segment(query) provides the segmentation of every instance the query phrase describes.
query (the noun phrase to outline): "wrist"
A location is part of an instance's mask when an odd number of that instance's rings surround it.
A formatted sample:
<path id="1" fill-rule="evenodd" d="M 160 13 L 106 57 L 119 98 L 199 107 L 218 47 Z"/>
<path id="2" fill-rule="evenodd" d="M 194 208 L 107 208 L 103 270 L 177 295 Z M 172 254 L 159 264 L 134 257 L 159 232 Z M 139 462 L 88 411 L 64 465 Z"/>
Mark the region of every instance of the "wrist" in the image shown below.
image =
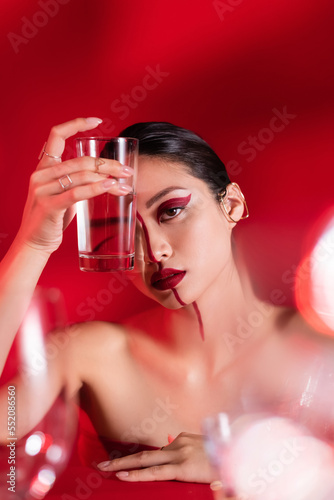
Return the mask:
<path id="1" fill-rule="evenodd" d="M 18 234 L 14 240 L 12 246 L 12 248 L 15 254 L 19 253 L 23 253 L 30 256 L 34 259 L 38 259 L 46 263 L 50 257 L 52 253 L 52 251 L 46 249 L 38 246 L 23 238 Z"/>

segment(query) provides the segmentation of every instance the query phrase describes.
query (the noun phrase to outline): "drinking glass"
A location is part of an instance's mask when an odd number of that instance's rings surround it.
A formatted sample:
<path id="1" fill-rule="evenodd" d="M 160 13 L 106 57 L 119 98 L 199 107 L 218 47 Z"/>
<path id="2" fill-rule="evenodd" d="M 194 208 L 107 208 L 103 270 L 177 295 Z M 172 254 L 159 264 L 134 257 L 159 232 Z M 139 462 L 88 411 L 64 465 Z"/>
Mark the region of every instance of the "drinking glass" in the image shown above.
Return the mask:
<path id="1" fill-rule="evenodd" d="M 5 368 L 0 380 L 0 407 L 1 411 L 0 432 L 0 500 L 22 499 L 27 500 L 35 499 L 40 500 L 49 492 L 57 478 L 66 465 L 71 454 L 77 429 L 77 407 L 65 382 L 59 384 L 58 389 L 51 392 L 50 388 L 56 379 L 54 371 L 56 358 L 71 340 L 71 336 L 64 330 L 65 318 L 62 296 L 57 289 L 45 289 L 37 288 L 8 357 Z M 60 329 L 51 337 L 45 334 L 56 327 Z"/>
<path id="2" fill-rule="evenodd" d="M 283 389 L 277 402 L 268 402 L 258 390 L 258 384 L 250 374 L 242 389 L 243 408 L 232 415 L 221 413 L 205 418 L 203 425 L 207 454 L 216 474 L 217 482 L 221 482 L 221 489 L 214 493 L 216 499 L 234 496 L 249 500 L 312 500 L 329 500 L 334 498 L 334 407 L 331 396 L 334 391 L 333 353 L 328 343 L 327 351 L 314 353 L 303 365 L 303 372 L 297 364 L 295 371 L 284 378 Z M 269 380 L 269 385 L 274 393 L 274 387 Z"/>
<path id="3" fill-rule="evenodd" d="M 105 158 L 115 160 L 134 169 L 134 175 L 129 177 L 119 179 L 119 183 L 128 185 L 132 187 L 132 191 L 128 194 L 117 196 L 107 193 L 102 194 L 92 199 L 77 202 L 77 221 L 79 256 L 79 266 L 82 271 L 121 271 L 132 270 L 134 266 L 134 240 L 136 220 L 136 190 L 135 192 L 137 170 L 138 152 L 138 139 L 119 137 L 112 138 L 102 137 L 82 137 L 76 139 L 77 155 L 98 158 Z"/>

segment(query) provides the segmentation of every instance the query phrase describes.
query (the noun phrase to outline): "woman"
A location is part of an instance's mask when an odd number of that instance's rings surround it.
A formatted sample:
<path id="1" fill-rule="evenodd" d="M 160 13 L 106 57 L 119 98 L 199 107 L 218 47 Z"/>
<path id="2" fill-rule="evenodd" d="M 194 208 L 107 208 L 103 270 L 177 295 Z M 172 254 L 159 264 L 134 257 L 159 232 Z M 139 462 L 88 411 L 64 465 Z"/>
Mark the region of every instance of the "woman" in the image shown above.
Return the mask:
<path id="1" fill-rule="evenodd" d="M 250 404 L 248 395 L 255 389 L 263 404 L 275 405 L 280 399 L 284 386 L 280 377 L 282 362 L 288 378 L 293 379 L 297 368 L 308 362 L 293 345 L 295 330 L 311 338 L 312 334 L 297 313 L 263 303 L 256 298 L 246 278 L 237 268 L 232 249 L 232 230 L 247 213 L 247 207 L 239 186 L 229 181 L 224 165 L 204 141 L 191 132 L 165 123 L 136 124 L 125 130 L 122 135 L 139 138 L 138 213 L 136 260 L 136 284 L 140 290 L 158 303 L 158 307 L 130 319 L 123 326 L 95 321 L 76 326 L 79 332 L 51 363 L 52 381 L 48 395 L 39 404 L 33 421 L 21 422 L 20 434 L 25 434 L 50 407 L 65 380 L 72 394 L 80 393 L 83 408 L 88 414 L 98 434 L 106 439 L 144 444 L 155 448 L 99 465 L 101 469 L 117 471 L 120 479 L 130 481 L 170 480 L 211 482 L 214 478 L 204 452 L 201 434 L 202 420 L 208 415 L 223 411 L 236 415 Z M 28 198 L 19 232 L 1 265 L 0 333 L 2 367 L 40 275 L 50 256 L 61 244 L 63 231 L 73 218 L 75 202 L 108 192 L 116 196 L 127 194 L 126 187 L 116 181 L 132 173 L 114 160 L 106 160 L 97 173 L 94 159 L 87 157 L 60 162 L 66 139 L 73 135 L 96 127 L 102 121 L 96 118 L 81 118 L 53 127 L 36 170 L 32 175 Z M 72 182 L 64 187 L 58 180 L 68 175 Z M 135 445 L 128 452 L 138 451 Z"/>

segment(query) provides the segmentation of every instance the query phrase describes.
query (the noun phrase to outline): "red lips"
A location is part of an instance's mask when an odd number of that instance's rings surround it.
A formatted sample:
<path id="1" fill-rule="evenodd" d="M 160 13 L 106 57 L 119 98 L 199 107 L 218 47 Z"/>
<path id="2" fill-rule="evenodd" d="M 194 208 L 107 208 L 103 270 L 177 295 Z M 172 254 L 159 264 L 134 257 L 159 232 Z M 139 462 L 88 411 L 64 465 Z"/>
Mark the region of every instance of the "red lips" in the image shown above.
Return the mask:
<path id="1" fill-rule="evenodd" d="M 187 271 L 183 271 L 176 269 L 166 268 L 152 274 L 151 281 L 151 286 L 158 290 L 166 290 L 174 288 L 184 277 Z"/>

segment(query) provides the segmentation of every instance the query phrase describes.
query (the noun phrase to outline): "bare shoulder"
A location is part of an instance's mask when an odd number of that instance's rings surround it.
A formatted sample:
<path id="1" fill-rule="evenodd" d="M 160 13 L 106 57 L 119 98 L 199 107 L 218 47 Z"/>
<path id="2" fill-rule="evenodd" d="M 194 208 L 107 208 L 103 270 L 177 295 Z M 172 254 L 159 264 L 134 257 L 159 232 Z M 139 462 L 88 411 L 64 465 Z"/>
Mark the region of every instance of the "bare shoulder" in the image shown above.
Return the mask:
<path id="1" fill-rule="evenodd" d="M 114 352 L 120 354 L 121 352 L 126 350 L 128 335 L 128 329 L 124 326 L 118 324 L 101 321 L 88 322 L 75 324 L 69 327 L 66 332 L 73 341 L 70 350 L 73 355 L 78 354 L 90 356 L 94 356 L 98 353 L 100 356 L 105 352 Z"/>
<path id="2" fill-rule="evenodd" d="M 322 381 L 332 376 L 334 361 L 334 340 L 332 336 L 324 334 L 314 329 L 296 309 L 275 307 L 268 325 L 272 335 L 267 335 L 262 343 L 249 361 L 250 368 L 246 372 L 249 384 L 256 383 L 261 389 L 263 398 L 268 402 L 282 401 L 287 398 L 292 401 L 297 401 L 312 379 L 313 385 L 313 377 L 323 377 Z"/>
<path id="3" fill-rule="evenodd" d="M 90 372 L 109 361 L 119 360 L 128 354 L 128 335 L 126 327 L 116 324 L 100 321 L 93 321 L 91 322 L 79 323 L 71 325 L 62 330 L 52 332 L 48 337 L 47 342 L 49 352 L 55 352 L 66 373 L 66 377 L 71 379 L 76 387 L 80 386 Z"/>
<path id="4" fill-rule="evenodd" d="M 297 309 L 289 308 L 278 308 L 275 318 L 276 331 L 281 340 L 285 343 L 302 346 L 306 349 L 313 349 L 313 352 L 321 352 L 334 353 L 334 333 L 327 332 L 325 333 L 313 327 L 303 316 Z"/>

